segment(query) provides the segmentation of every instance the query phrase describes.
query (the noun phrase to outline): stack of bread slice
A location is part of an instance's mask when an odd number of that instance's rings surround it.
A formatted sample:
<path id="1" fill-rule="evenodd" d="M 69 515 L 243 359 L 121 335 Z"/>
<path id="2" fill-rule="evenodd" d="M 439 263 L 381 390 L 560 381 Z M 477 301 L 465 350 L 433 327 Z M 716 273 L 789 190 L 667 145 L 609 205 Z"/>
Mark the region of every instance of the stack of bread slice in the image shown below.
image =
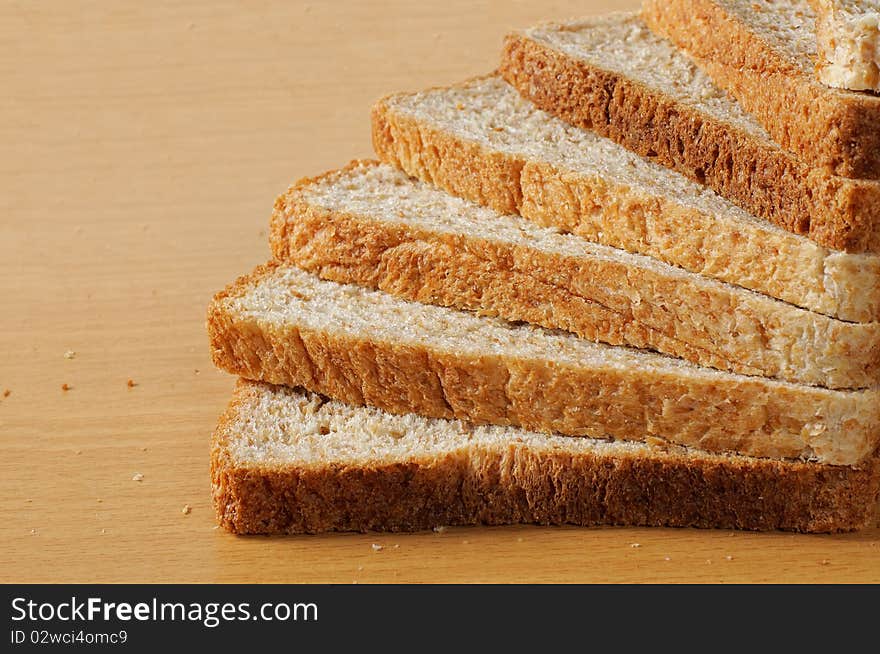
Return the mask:
<path id="1" fill-rule="evenodd" d="M 880 487 L 880 172 L 880 97 L 827 87 L 814 80 L 815 20 L 807 3 L 647 0 L 642 14 L 616 14 L 525 30 L 507 37 L 497 73 L 448 87 L 386 97 L 371 113 L 377 161 L 360 161 L 294 185 L 276 201 L 271 220 L 271 260 L 215 296 L 207 316 L 214 363 L 241 378 L 215 433 L 212 454 L 213 497 L 220 523 L 236 533 L 296 533 L 335 530 L 415 530 L 454 524 L 503 523 L 656 525 L 830 532 L 857 529 L 872 520 Z M 781 24 L 814 46 L 782 47 L 771 24 Z M 756 3 L 772 17 L 747 9 Z"/>

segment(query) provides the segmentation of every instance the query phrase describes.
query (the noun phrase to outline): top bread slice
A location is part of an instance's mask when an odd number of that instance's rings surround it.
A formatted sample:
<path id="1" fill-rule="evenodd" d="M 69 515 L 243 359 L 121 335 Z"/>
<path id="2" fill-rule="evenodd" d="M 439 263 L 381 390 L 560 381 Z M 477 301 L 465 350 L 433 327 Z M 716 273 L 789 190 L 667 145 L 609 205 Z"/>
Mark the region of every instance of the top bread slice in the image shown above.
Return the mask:
<path id="1" fill-rule="evenodd" d="M 592 129 L 659 163 L 670 167 L 704 184 L 753 213 L 795 233 L 803 234 L 828 247 L 853 252 L 880 251 L 880 181 L 847 179 L 810 166 L 774 142 L 755 119 L 729 98 L 673 44 L 651 33 L 638 15 L 617 14 L 569 23 L 545 25 L 510 35 L 506 40 L 501 68 L 504 78 L 541 108 L 578 126 Z"/>
<path id="2" fill-rule="evenodd" d="M 497 76 L 485 76 L 448 87 L 388 96 L 373 106 L 373 145 L 379 157 L 415 177 L 504 214 L 517 213 L 538 224 L 577 234 L 586 240 L 646 255 L 692 272 L 744 287 L 807 309 L 852 322 L 880 321 L 880 254 L 849 254 L 826 248 L 751 215 L 700 184 L 640 156 L 590 130 L 575 127 L 537 108 Z"/>
<path id="3" fill-rule="evenodd" d="M 683 48 L 717 84 L 730 92 L 748 112 L 754 115 L 776 141 L 812 165 L 846 177 L 875 179 L 880 177 L 880 96 L 830 88 L 818 80 L 815 73 L 817 53 L 815 13 L 806 0 L 644 0 L 643 15 L 651 28 Z"/>
<path id="4" fill-rule="evenodd" d="M 373 287 L 410 300 L 448 306 L 569 331 L 589 340 L 656 350 L 700 364 L 747 374 L 756 374 L 835 388 L 880 386 L 880 322 L 863 324 L 844 322 L 654 260 L 541 227 L 518 216 L 500 214 L 413 179 L 391 166 L 374 162 L 354 162 L 343 169 L 298 182 L 277 200 L 272 218 L 271 241 L 274 256 L 331 280 Z"/>
<path id="5" fill-rule="evenodd" d="M 216 296 L 208 311 L 208 329 L 214 363 L 223 370 L 253 380 L 306 388 L 352 404 L 375 406 L 386 411 L 511 426 L 570 435 L 642 440 L 656 438 L 709 451 L 729 451 L 778 458 L 801 458 L 837 465 L 863 465 L 880 443 L 880 390 L 840 391 L 718 371 L 650 352 L 594 343 L 565 332 L 554 332 L 437 306 L 408 301 L 377 290 L 323 280 L 298 268 L 272 263 L 240 279 Z"/>
<path id="6" fill-rule="evenodd" d="M 817 63 L 818 77 L 824 84 L 837 88 L 880 92 L 880 0 L 809 0 L 816 14 Z"/>
<path id="7" fill-rule="evenodd" d="M 213 499 L 219 522 L 232 532 L 255 534 L 304 533 L 351 530 L 415 530 L 462 524 L 538 523 L 542 524 L 679 526 L 822 532 L 845 531 L 865 527 L 871 518 L 880 483 L 880 462 L 876 459 L 863 469 L 705 453 L 678 447 L 659 447 L 637 442 L 551 436 L 508 427 L 476 426 L 453 420 L 432 419 L 414 415 L 392 415 L 372 408 L 351 406 L 305 391 L 240 380 L 214 434 L 211 461 Z"/>

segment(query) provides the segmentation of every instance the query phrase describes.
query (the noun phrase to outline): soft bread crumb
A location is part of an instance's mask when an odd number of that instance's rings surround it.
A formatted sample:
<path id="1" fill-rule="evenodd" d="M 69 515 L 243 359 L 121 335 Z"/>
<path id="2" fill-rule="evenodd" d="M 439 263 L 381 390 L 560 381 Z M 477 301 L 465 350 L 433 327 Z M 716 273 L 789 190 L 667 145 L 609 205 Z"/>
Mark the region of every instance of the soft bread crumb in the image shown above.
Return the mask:
<path id="1" fill-rule="evenodd" d="M 10 396 L 11 394 L 11 390 L 9 389 L 5 389 L 3 393 L 3 397 L 5 398 Z"/>
<path id="2" fill-rule="evenodd" d="M 133 380 L 129 378 L 127 381 L 127 384 L 128 388 L 132 388 L 136 386 L 137 384 Z"/>
<path id="3" fill-rule="evenodd" d="M 70 360 L 70 359 L 74 359 L 76 356 L 76 352 L 72 350 L 67 350 L 64 354 L 64 358 Z"/>
<path id="4" fill-rule="evenodd" d="M 384 548 L 383 546 L 379 544 L 373 543 L 371 546 L 373 550 L 374 551 L 378 551 L 376 552 L 383 550 Z"/>
<path id="5" fill-rule="evenodd" d="M 432 529 L 436 533 L 444 533 L 448 527 L 444 526 L 437 526 Z"/>
<path id="6" fill-rule="evenodd" d="M 140 473 L 135 473 L 132 478 L 132 480 L 138 482 L 142 482 L 144 478 L 144 475 Z"/>
<path id="7" fill-rule="evenodd" d="M 61 386 L 62 391 L 66 392 L 72 389 L 72 386 L 67 383 L 63 383 Z"/>
<path id="8" fill-rule="evenodd" d="M 638 543 L 631 543 L 630 546 L 632 548 L 640 548 L 642 544 Z"/>
<path id="9" fill-rule="evenodd" d="M 182 513 L 185 515 L 189 515 L 191 513 L 192 509 L 190 505 L 186 503 L 182 509 Z"/>

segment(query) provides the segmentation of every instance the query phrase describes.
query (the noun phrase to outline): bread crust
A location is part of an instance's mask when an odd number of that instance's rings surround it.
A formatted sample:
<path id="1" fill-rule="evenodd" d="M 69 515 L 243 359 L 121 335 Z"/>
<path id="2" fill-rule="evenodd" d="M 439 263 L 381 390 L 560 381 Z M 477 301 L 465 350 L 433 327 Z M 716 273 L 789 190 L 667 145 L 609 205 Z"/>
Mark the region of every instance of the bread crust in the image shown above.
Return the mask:
<path id="1" fill-rule="evenodd" d="M 826 247 L 851 252 L 880 252 L 880 182 L 848 179 L 815 169 L 767 141 L 761 140 L 730 124 L 718 120 L 614 72 L 568 56 L 517 32 L 506 37 L 500 71 L 504 78 L 540 108 L 578 127 L 591 129 L 633 151 L 705 185 L 746 210 L 796 234 L 804 235 Z"/>
<path id="2" fill-rule="evenodd" d="M 643 0 L 643 15 L 650 28 L 687 51 L 717 84 L 731 93 L 747 111 L 753 114 L 776 141 L 814 166 L 844 177 L 877 179 L 880 175 L 880 97 L 831 89 L 822 84 L 809 72 L 772 47 L 740 20 L 712 0 Z"/>
<path id="3" fill-rule="evenodd" d="M 440 457 L 408 458 L 361 466 L 325 461 L 321 465 L 273 467 L 238 465 L 228 451 L 229 442 L 242 436 L 231 430 L 247 394 L 257 392 L 260 385 L 240 382 L 214 433 L 211 458 L 212 494 L 218 521 L 225 528 L 238 534 L 292 534 L 337 531 L 415 531 L 446 525 L 530 523 L 543 524 L 661 526 L 813 532 L 851 531 L 869 525 L 880 486 L 880 469 L 876 457 L 865 469 L 857 469 L 763 459 L 706 455 L 694 452 L 654 449 L 650 455 L 591 453 L 536 448 L 513 442 L 495 447 L 471 446 Z"/>
<path id="4" fill-rule="evenodd" d="M 376 162 L 354 161 L 345 168 L 296 183 L 275 202 L 270 240 L 274 256 L 330 280 L 377 288 L 409 300 L 452 307 L 572 332 L 590 340 L 659 351 L 707 366 L 745 374 L 770 376 L 797 382 L 837 388 L 869 387 L 880 383 L 880 324 L 848 324 L 722 284 L 708 283 L 698 276 L 630 266 L 628 261 L 591 255 L 573 256 L 481 237 L 477 228 L 466 234 L 453 234 L 317 206 L 307 199 L 307 189 L 317 182 L 345 178 L 351 170 L 376 166 Z"/>
<path id="5" fill-rule="evenodd" d="M 209 309 L 207 323 L 213 361 L 218 368 L 248 379 L 308 389 L 354 405 L 370 405 L 395 414 L 413 413 L 429 417 L 456 418 L 479 424 L 512 425 L 546 433 L 642 440 L 648 435 L 704 450 L 780 458 L 807 458 L 831 464 L 855 465 L 864 461 L 876 448 L 880 434 L 880 403 L 877 390 L 842 393 L 772 382 L 758 377 L 731 377 L 644 369 L 615 365 L 593 367 L 522 356 L 503 351 L 474 354 L 375 338 L 372 333 L 308 328 L 295 321 L 275 321 L 254 315 L 240 315 L 230 308 L 226 298 L 240 296 L 278 265 L 273 262 L 240 279 L 216 296 Z"/>
<path id="6" fill-rule="evenodd" d="M 646 255 L 684 269 L 762 293 L 813 311 L 853 322 L 880 321 L 880 268 L 874 263 L 847 259 L 847 255 L 832 256 L 811 242 L 751 223 L 732 224 L 726 218 L 679 204 L 675 197 L 643 193 L 620 180 L 588 176 L 547 163 L 491 150 L 437 126 L 418 120 L 394 107 L 395 95 L 377 101 L 372 112 L 372 132 L 374 149 L 380 159 L 451 193 L 505 213 L 517 213 L 536 223 L 573 233 L 590 241 Z"/>

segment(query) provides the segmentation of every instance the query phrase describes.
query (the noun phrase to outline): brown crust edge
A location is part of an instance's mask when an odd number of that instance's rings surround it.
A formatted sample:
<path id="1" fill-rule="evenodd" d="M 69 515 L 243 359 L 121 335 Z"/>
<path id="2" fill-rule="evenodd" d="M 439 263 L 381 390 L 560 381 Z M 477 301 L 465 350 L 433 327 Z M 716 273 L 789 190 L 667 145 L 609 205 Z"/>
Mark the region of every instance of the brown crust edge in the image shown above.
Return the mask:
<path id="1" fill-rule="evenodd" d="M 636 275 L 621 263 L 590 257 L 578 258 L 494 242 L 474 234 L 455 236 L 314 206 L 301 197 L 300 190 L 311 183 L 300 181 L 276 202 L 272 220 L 271 245 L 276 257 L 332 281 L 370 286 L 409 300 L 458 308 L 572 332 L 583 338 L 667 353 L 705 366 L 750 375 L 761 375 L 836 388 L 857 388 L 875 386 L 880 368 L 880 335 L 865 326 L 842 322 L 785 304 L 791 313 L 762 320 L 753 306 L 743 304 L 721 284 L 716 291 L 687 285 L 647 269 Z M 778 351 L 754 352 L 755 344 L 737 345 L 730 337 L 728 327 L 715 319 L 720 306 L 744 330 L 751 320 L 761 321 L 754 332 L 784 351 L 799 351 L 803 331 L 827 333 L 826 349 L 810 353 L 800 366 L 785 360 Z M 358 161 L 314 179 L 321 180 L 346 174 L 352 168 L 380 165 L 369 161 Z M 632 293 L 611 294 L 604 289 L 635 289 L 642 300 L 637 307 L 621 305 Z M 691 302 L 672 303 L 654 311 L 652 297 L 687 297 Z M 693 315 L 704 317 L 692 331 L 686 326 Z M 801 325 L 800 331 L 786 330 L 792 324 Z"/>
<path id="2" fill-rule="evenodd" d="M 713 119 L 618 74 L 564 55 L 517 32 L 506 37 L 500 70 L 503 77 L 525 97 L 544 110 L 580 128 L 591 129 L 640 155 L 703 183 L 741 207 L 793 233 L 805 235 L 821 245 L 849 252 L 880 251 L 880 234 L 876 228 L 880 218 L 880 183 L 829 176 L 813 169 L 782 150 L 764 145 L 732 126 Z"/>
<path id="3" fill-rule="evenodd" d="M 877 179 L 880 175 L 880 98 L 869 94 L 830 89 L 779 54 L 745 25 L 711 0 L 644 0 L 642 16 L 652 30 L 688 52 L 694 60 L 718 85 L 732 93 L 745 109 L 754 115 L 777 142 L 797 154 L 810 164 L 844 177 Z"/>
<path id="4" fill-rule="evenodd" d="M 595 242 L 656 258 L 668 264 L 777 298 L 805 309 L 847 321 L 865 323 L 878 321 L 880 308 L 873 295 L 880 297 L 880 288 L 866 300 L 857 301 L 850 294 L 821 296 L 811 301 L 799 293 L 798 262 L 779 259 L 781 255 L 772 242 L 752 234 L 748 238 L 749 247 L 763 249 L 762 258 L 774 258 L 774 277 L 755 275 L 750 262 L 736 257 L 742 236 L 737 231 L 727 236 L 717 232 L 730 228 L 714 216 L 681 205 L 672 198 L 637 194 L 634 190 L 560 170 L 546 162 L 532 161 L 488 151 L 478 144 L 422 122 L 392 107 L 393 101 L 408 93 L 385 96 L 372 109 L 372 141 L 377 156 L 383 161 L 448 192 L 504 213 L 516 213 L 538 224 L 553 227 Z M 658 231 L 650 236 L 629 231 L 633 219 L 644 214 L 643 223 L 658 222 Z M 594 206 L 619 207 L 624 215 L 604 214 L 598 218 L 593 214 Z M 497 75 L 493 74 L 469 79 L 451 87 L 434 87 L 423 92 L 444 91 Z M 713 241 L 693 237 L 693 231 L 712 230 Z M 709 253 L 702 249 L 715 242 Z M 785 257 L 793 260 L 794 254 L 789 251 Z M 730 256 L 727 261 L 716 259 L 720 256 Z"/>
<path id="5" fill-rule="evenodd" d="M 601 455 L 532 449 L 515 443 L 496 448 L 468 448 L 429 460 L 403 460 L 375 466 L 348 466 L 328 461 L 321 467 L 290 466 L 279 469 L 236 466 L 224 443 L 238 435 L 230 432 L 246 396 L 262 385 L 240 381 L 214 433 L 211 458 L 212 495 L 218 521 L 225 529 L 238 534 L 290 534 L 335 531 L 416 531 L 443 525 L 535 523 L 541 524 L 661 526 L 813 532 L 842 532 L 863 528 L 871 522 L 880 484 L 880 459 L 861 470 L 803 463 L 658 451 L 649 455 Z"/>
<path id="6" fill-rule="evenodd" d="M 740 453 L 773 458 L 814 458 L 828 464 L 855 465 L 867 460 L 880 438 L 877 425 L 880 414 L 870 402 L 875 391 L 845 392 L 779 384 L 761 377 L 739 377 L 724 383 L 716 379 L 692 379 L 675 373 L 647 375 L 636 369 L 597 369 L 497 354 L 465 355 L 413 345 L 376 341 L 371 338 L 303 328 L 297 323 L 274 325 L 228 312 L 223 299 L 240 293 L 279 264 L 271 262 L 240 278 L 217 296 L 208 309 L 207 327 L 213 362 L 219 368 L 243 378 L 308 389 L 354 405 L 370 405 L 395 414 L 415 413 L 436 418 L 459 418 L 476 423 L 520 426 L 542 432 L 642 440 L 648 434 L 707 451 Z M 821 425 L 815 424 L 817 414 L 824 416 Z"/>

